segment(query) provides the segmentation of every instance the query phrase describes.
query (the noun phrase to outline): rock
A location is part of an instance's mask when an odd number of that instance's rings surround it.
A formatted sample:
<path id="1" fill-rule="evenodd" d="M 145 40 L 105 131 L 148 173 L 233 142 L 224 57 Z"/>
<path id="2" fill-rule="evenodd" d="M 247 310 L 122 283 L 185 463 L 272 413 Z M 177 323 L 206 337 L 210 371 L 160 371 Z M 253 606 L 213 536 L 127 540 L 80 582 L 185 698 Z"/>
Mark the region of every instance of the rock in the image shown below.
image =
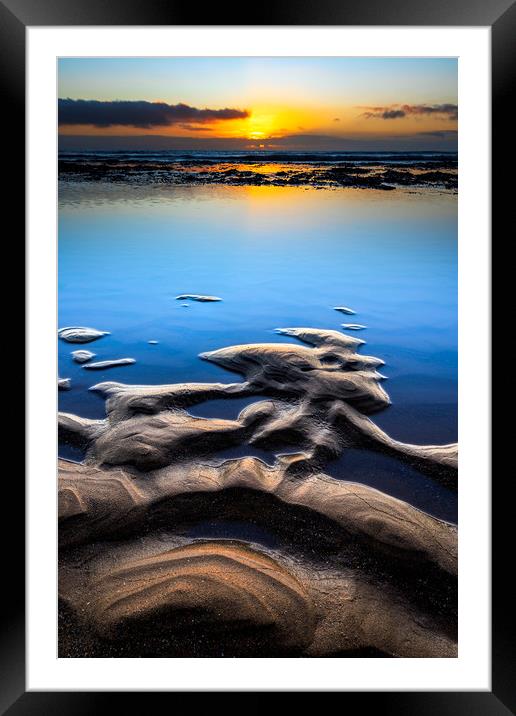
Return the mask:
<path id="1" fill-rule="evenodd" d="M 71 343 L 87 343 L 98 339 L 106 335 L 110 335 L 108 332 L 86 327 L 66 327 L 58 330 L 58 335 L 61 339 Z"/>
<path id="2" fill-rule="evenodd" d="M 74 361 L 81 364 L 86 362 L 92 359 L 96 354 L 87 350 L 77 350 L 72 352 L 72 356 Z"/>
<path id="3" fill-rule="evenodd" d="M 242 156 L 227 156 L 214 164 L 212 160 L 192 159 L 178 163 L 172 156 L 158 167 L 151 156 L 146 159 L 139 157 L 137 161 L 129 163 L 123 158 L 105 157 L 59 158 L 59 173 L 65 175 L 68 180 L 115 182 L 115 184 L 148 181 L 155 182 L 154 186 L 159 187 L 164 184 L 189 185 L 221 184 L 237 186 L 303 186 L 321 190 L 325 188 L 365 188 L 382 191 L 395 190 L 395 186 L 439 186 L 449 191 L 457 188 L 457 156 L 438 158 L 426 161 L 413 160 L 408 165 L 389 157 L 389 163 L 383 163 L 377 159 L 359 165 L 354 159 L 342 164 L 341 158 L 329 163 L 327 158 L 312 154 L 305 157 L 309 164 L 297 164 L 285 157 L 286 163 L 270 165 L 267 172 L 260 171 L 266 158 L 245 158 L 246 166 L 241 165 Z"/>
<path id="4" fill-rule="evenodd" d="M 356 313 L 355 311 L 350 308 L 343 306 L 337 306 L 339 307 L 334 307 L 334 310 L 338 311 L 342 313 L 352 315 Z"/>
<path id="5" fill-rule="evenodd" d="M 203 295 L 193 294 L 183 294 L 176 296 L 176 300 L 189 300 L 201 302 L 215 302 L 222 301 L 222 299 L 218 297 L 214 296 Z"/>
<path id="6" fill-rule="evenodd" d="M 159 342 L 156 340 L 150 340 L 149 339 L 148 344 L 153 345 L 157 345 Z"/>
<path id="7" fill-rule="evenodd" d="M 70 390 L 71 388 L 71 380 L 70 378 L 67 378 L 63 379 L 58 379 L 58 389 L 61 390 Z"/>
<path id="8" fill-rule="evenodd" d="M 136 361 L 132 358 L 121 358 L 123 359 L 107 360 L 83 365 L 83 369 L 100 370 L 115 367 L 134 364 Z"/>
<path id="9" fill-rule="evenodd" d="M 344 323 L 343 322 L 342 327 L 348 330 L 361 330 L 367 328 L 367 326 L 360 324 Z"/>

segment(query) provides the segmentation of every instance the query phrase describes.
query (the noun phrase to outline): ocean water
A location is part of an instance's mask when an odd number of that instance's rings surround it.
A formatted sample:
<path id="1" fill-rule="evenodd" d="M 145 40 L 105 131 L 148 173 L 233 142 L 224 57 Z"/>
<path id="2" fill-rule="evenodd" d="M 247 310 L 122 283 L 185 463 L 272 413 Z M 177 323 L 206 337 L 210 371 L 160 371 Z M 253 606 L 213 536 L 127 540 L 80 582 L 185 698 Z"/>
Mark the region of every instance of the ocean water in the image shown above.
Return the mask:
<path id="1" fill-rule="evenodd" d="M 396 439 L 419 443 L 447 443 L 457 440 L 457 197 L 453 193 L 430 190 L 317 189 L 257 186 L 149 186 L 78 181 L 61 183 L 59 207 L 59 326 L 82 325 L 110 331 L 111 335 L 84 346 L 58 341 L 60 377 L 72 378 L 72 390 L 59 393 L 60 410 L 94 418 L 104 417 L 104 401 L 87 388 L 106 380 L 138 384 L 158 384 L 191 381 L 238 381 L 241 377 L 198 358 L 198 353 L 234 344 L 291 341 L 274 333 L 276 327 L 300 326 L 339 329 L 341 322 L 358 322 L 368 327 L 357 334 L 367 342 L 360 351 L 385 359 L 386 388 L 393 404 L 373 419 Z M 326 469 L 334 477 L 367 483 L 401 498 L 437 516 L 452 521 L 456 520 L 457 496 L 426 477 L 392 459 L 351 449 Z M 102 371 L 88 371 L 72 361 L 71 352 L 82 346 L 94 352 L 97 360 L 133 357 L 136 364 Z M 195 415 L 233 417 L 249 400 L 208 402 L 191 410 Z M 175 301 L 181 293 L 213 294 L 224 300 L 216 304 Z M 255 454 L 270 462 L 272 455 L 247 447 L 226 455 Z M 333 310 L 338 304 L 352 307 L 357 315 L 348 317 Z M 79 457 L 67 446 L 60 446 L 62 456 Z"/>
<path id="2" fill-rule="evenodd" d="M 440 165 L 457 166 L 457 152 L 413 151 L 402 152 L 376 151 L 365 152 L 347 151 L 292 151 L 266 150 L 215 151 L 211 150 L 205 151 L 194 150 L 190 151 L 159 149 L 161 150 L 75 151 L 60 151 L 59 158 L 65 162 L 94 163 L 101 165 L 107 162 L 118 163 L 130 162 L 134 165 L 163 164 L 178 162 L 186 164 L 192 162 L 208 162 L 214 164 L 230 162 L 241 163 L 285 162 L 291 164 L 297 163 L 326 164 L 351 163 L 357 165 L 400 165 L 415 166 L 422 163 L 429 166 Z"/>

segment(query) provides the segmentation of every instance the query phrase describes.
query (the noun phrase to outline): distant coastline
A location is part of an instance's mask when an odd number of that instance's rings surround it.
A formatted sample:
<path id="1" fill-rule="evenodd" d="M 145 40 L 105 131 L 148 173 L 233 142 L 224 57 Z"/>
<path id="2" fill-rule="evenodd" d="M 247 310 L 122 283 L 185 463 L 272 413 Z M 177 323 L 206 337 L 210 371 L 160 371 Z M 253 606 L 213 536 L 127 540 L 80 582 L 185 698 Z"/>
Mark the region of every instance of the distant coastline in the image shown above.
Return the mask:
<path id="1" fill-rule="evenodd" d="M 322 188 L 346 187 L 391 190 L 401 187 L 433 187 L 449 191 L 457 191 L 457 152 L 387 152 L 294 152 L 259 150 L 235 151 L 198 151 L 164 150 L 160 151 L 88 151 L 76 152 L 60 151 L 59 156 L 59 178 L 68 181 L 94 181 L 171 184 L 176 185 L 223 184 L 233 186 L 310 186 Z"/>

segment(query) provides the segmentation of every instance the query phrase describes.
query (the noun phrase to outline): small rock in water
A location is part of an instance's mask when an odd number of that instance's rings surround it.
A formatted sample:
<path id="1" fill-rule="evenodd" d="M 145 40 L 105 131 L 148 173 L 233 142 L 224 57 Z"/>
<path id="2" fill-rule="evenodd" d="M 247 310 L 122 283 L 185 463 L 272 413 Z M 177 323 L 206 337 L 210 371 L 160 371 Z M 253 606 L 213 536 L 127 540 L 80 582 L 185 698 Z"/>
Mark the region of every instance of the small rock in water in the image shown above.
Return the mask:
<path id="1" fill-rule="evenodd" d="M 63 379 L 58 379 L 58 389 L 61 390 L 70 390 L 71 388 L 71 379 L 67 378 Z"/>
<path id="2" fill-rule="evenodd" d="M 133 364 L 136 362 L 134 358 L 124 358 L 120 359 L 112 360 L 107 360 L 83 365 L 83 368 L 86 369 L 101 370 L 101 369 L 114 367 Z"/>
<path id="3" fill-rule="evenodd" d="M 184 307 L 188 308 L 189 306 L 190 305 L 183 303 L 185 304 L 181 304 L 182 307 Z"/>
<path id="4" fill-rule="evenodd" d="M 87 327 L 66 327 L 58 330 L 58 336 L 65 341 L 73 343 L 87 343 L 98 339 L 106 335 L 109 335 L 109 332 L 99 330 Z"/>
<path id="5" fill-rule="evenodd" d="M 74 361 L 78 363 L 84 363 L 92 359 L 96 354 L 90 351 L 86 350 L 76 350 L 71 353 Z"/>
<path id="6" fill-rule="evenodd" d="M 360 324 L 343 324 L 345 323 L 341 324 L 343 328 L 350 330 L 361 330 L 367 328 L 367 326 Z"/>
<path id="7" fill-rule="evenodd" d="M 159 344 L 157 340 L 150 340 L 149 339 L 148 344 L 153 345 Z"/>
<path id="8" fill-rule="evenodd" d="M 354 315 L 356 312 L 353 310 L 347 307 L 343 306 L 338 306 L 340 307 L 334 307 L 334 311 L 335 310 L 345 314 Z"/>
<path id="9" fill-rule="evenodd" d="M 176 300 L 191 300 L 201 302 L 215 302 L 222 301 L 222 299 L 218 297 L 214 296 L 203 295 L 193 294 L 183 294 L 176 296 Z"/>

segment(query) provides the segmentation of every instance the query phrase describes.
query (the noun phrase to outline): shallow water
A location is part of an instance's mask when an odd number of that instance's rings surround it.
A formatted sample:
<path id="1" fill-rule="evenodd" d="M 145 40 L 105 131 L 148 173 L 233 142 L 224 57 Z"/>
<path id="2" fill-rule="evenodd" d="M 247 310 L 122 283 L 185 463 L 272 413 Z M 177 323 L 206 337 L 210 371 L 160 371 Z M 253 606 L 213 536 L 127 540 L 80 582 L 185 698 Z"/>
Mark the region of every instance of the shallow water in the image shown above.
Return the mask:
<path id="1" fill-rule="evenodd" d="M 368 327 L 354 334 L 368 342 L 361 350 L 387 361 L 381 372 L 389 378 L 384 386 L 394 403 L 374 420 L 397 440 L 422 443 L 453 442 L 457 437 L 457 197 L 449 193 L 339 189 L 333 191 L 297 188 L 202 186 L 143 187 L 63 182 L 60 188 L 59 227 L 59 325 L 92 326 L 112 334 L 84 346 L 96 354 L 95 360 L 133 357 L 136 364 L 99 371 L 86 371 L 70 357 L 79 346 L 58 341 L 60 376 L 72 379 L 72 390 L 59 393 L 60 410 L 96 418 L 104 416 L 104 402 L 87 388 L 103 380 L 148 384 L 194 381 L 238 381 L 240 377 L 199 359 L 198 353 L 238 343 L 291 341 L 274 333 L 276 327 L 299 326 L 338 329 L 341 323 L 358 322 Z M 338 478 L 367 482 L 447 520 L 456 519 L 456 495 L 393 460 L 350 450 L 327 471 Z M 247 401 L 208 402 L 191 410 L 195 415 L 234 417 Z M 203 293 L 223 297 L 219 304 L 176 301 L 175 296 L 182 293 Z M 335 305 L 351 306 L 357 315 L 349 317 L 332 310 Z M 77 459 L 65 447 L 61 454 Z"/>

